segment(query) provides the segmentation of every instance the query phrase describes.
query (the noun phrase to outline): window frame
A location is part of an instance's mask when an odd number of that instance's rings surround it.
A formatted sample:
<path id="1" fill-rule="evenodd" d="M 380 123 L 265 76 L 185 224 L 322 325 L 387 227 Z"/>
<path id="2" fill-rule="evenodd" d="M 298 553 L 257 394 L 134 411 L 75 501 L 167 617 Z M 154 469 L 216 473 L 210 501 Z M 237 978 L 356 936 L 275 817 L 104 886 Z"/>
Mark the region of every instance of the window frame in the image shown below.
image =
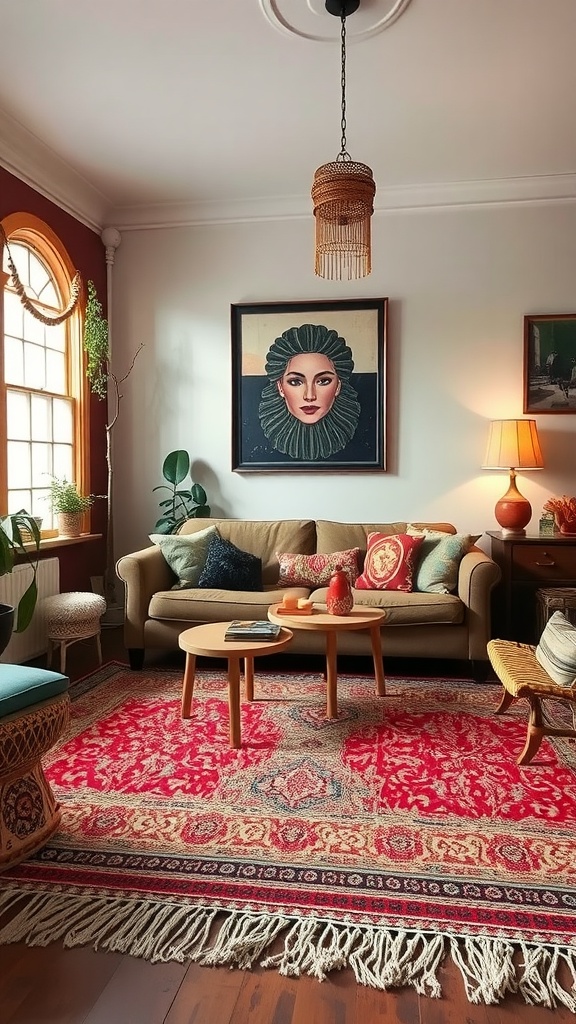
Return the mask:
<path id="1" fill-rule="evenodd" d="M 81 493 L 90 494 L 90 452 L 89 448 L 90 426 L 90 391 L 85 369 L 86 360 L 82 342 L 83 328 L 86 303 L 86 292 L 83 285 L 78 306 L 66 323 L 67 335 L 67 384 L 73 407 L 74 478 Z M 30 247 L 46 264 L 53 276 L 65 304 L 70 293 L 71 284 L 76 271 L 66 248 L 60 238 L 43 220 L 30 213 L 14 213 L 2 219 L 2 226 L 9 242 L 22 243 Z M 5 515 L 7 511 L 7 387 L 4 375 L 4 297 L 6 284 L 11 276 L 4 271 L 0 260 L 0 285 L 2 293 L 0 304 L 0 336 L 3 356 L 0 360 L 0 514 Z M 84 518 L 83 529 L 89 530 L 90 516 L 88 511 Z M 46 536 L 56 531 L 42 531 Z"/>

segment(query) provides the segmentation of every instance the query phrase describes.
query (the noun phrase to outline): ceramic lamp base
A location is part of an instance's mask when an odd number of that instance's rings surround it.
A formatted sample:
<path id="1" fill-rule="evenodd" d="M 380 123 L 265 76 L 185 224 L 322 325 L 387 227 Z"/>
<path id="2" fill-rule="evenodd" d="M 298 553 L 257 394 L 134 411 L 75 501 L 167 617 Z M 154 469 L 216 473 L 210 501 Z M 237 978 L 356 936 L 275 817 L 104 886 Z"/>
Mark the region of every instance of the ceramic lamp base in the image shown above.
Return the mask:
<path id="1" fill-rule="evenodd" d="M 503 536 L 520 536 L 525 535 L 525 528 L 528 524 L 532 516 L 532 509 L 529 501 L 521 495 L 516 486 L 515 479 L 515 471 L 510 469 L 510 484 L 507 492 L 495 505 L 495 517 L 502 529 Z"/>

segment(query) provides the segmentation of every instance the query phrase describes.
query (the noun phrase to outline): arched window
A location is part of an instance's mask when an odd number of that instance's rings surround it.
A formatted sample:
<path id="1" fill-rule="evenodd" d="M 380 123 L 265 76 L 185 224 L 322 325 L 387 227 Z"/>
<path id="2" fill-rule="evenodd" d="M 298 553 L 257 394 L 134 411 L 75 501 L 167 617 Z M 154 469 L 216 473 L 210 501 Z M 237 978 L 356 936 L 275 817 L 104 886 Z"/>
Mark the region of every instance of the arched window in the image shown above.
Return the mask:
<path id="1" fill-rule="evenodd" d="M 25 308 L 16 292 L 4 247 L 2 280 L 3 314 L 0 309 L 3 354 L 0 369 L 0 506 L 3 512 L 12 513 L 22 508 L 43 520 L 42 532 L 51 531 L 54 526 L 48 495 L 51 475 L 75 481 L 84 492 L 88 493 L 87 468 L 87 393 L 83 365 L 81 312 L 77 310 L 59 325 L 45 325 Z M 31 215 L 19 214 L 6 217 L 2 224 L 9 243 L 12 260 L 27 296 L 41 313 L 53 318 L 66 308 L 75 271 L 66 249 L 48 225 Z"/>

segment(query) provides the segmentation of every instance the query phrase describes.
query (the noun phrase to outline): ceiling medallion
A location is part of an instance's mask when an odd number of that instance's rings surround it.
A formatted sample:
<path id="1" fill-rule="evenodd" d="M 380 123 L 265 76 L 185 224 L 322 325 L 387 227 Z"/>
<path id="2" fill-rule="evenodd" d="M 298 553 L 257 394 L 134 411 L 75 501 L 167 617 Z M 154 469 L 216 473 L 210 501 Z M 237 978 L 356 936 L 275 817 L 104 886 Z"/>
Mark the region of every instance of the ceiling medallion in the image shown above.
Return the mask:
<path id="1" fill-rule="evenodd" d="M 338 38 L 339 28 L 335 18 L 326 18 L 326 0 L 259 0 L 260 7 L 270 24 L 278 31 L 316 42 L 333 42 Z M 395 22 L 409 5 L 410 0 L 374 0 L 360 7 L 355 14 L 348 38 L 353 41 L 361 40 L 377 34 L 387 28 Z"/>

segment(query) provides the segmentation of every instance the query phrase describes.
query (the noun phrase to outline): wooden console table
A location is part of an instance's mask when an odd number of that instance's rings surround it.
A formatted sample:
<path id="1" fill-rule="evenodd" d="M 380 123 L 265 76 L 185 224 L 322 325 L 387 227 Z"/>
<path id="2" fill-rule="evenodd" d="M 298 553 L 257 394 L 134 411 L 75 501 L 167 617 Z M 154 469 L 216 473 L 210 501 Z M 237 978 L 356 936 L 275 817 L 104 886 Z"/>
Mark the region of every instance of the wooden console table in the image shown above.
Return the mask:
<path id="1" fill-rule="evenodd" d="M 502 579 L 493 592 L 492 619 L 492 637 L 533 644 L 537 642 L 536 591 L 541 588 L 552 587 L 576 587 L 576 536 L 565 536 L 559 533 L 545 538 L 537 534 L 505 538 L 500 531 L 487 531 L 491 541 L 491 553 L 494 560 L 501 567 Z"/>

